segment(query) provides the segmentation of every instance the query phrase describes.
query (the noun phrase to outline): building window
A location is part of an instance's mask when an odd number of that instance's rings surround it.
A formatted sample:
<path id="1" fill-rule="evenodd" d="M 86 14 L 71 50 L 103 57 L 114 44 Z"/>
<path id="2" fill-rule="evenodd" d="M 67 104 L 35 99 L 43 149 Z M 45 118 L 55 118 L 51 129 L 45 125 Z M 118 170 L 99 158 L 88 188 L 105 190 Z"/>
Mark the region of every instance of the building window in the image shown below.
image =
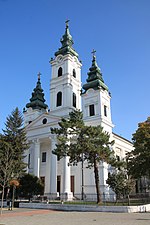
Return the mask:
<path id="1" fill-rule="evenodd" d="M 61 176 L 59 176 L 61 175 L 57 176 L 57 191 L 60 195 L 61 189 Z"/>
<path id="2" fill-rule="evenodd" d="M 118 155 L 116 155 L 116 158 L 119 163 L 120 161 L 120 156 Z M 121 168 L 122 167 L 118 166 L 118 170 L 121 170 Z"/>
<path id="3" fill-rule="evenodd" d="M 62 68 L 61 66 L 58 70 L 58 77 L 62 76 Z"/>
<path id="4" fill-rule="evenodd" d="M 62 105 L 62 92 L 58 92 L 57 95 L 57 101 L 56 105 L 57 107 Z"/>
<path id="5" fill-rule="evenodd" d="M 117 162 L 118 161 L 120 161 L 120 156 L 116 155 Z"/>
<path id="6" fill-rule="evenodd" d="M 76 95 L 77 94 L 73 93 L 73 107 L 77 108 L 76 107 Z"/>
<path id="7" fill-rule="evenodd" d="M 74 196 L 75 186 L 75 178 L 76 177 L 72 176 L 70 178 L 71 187 L 71 191 L 73 194 Z"/>
<path id="8" fill-rule="evenodd" d="M 90 105 L 89 106 L 89 114 L 90 116 L 94 116 L 95 114 L 94 104 Z"/>
<path id="9" fill-rule="evenodd" d="M 42 152 L 42 162 L 46 162 L 46 152 Z"/>
<path id="10" fill-rule="evenodd" d="M 47 122 L 47 119 L 45 117 L 42 122 L 44 124 L 48 123 Z"/>
<path id="11" fill-rule="evenodd" d="M 104 105 L 104 116 L 108 117 L 107 116 L 107 107 L 108 106 Z"/>
<path id="12" fill-rule="evenodd" d="M 29 153 L 28 158 L 28 167 L 30 170 L 30 165 L 31 157 Z"/>
<path id="13" fill-rule="evenodd" d="M 76 78 L 76 71 L 77 70 L 73 69 L 73 77 Z"/>

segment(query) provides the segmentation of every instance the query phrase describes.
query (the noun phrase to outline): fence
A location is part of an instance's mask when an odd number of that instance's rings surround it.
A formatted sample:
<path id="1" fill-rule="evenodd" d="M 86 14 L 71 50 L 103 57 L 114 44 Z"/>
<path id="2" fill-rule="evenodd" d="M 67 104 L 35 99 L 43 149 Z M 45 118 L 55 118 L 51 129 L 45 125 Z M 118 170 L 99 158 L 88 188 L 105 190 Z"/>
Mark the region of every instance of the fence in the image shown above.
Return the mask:
<path id="1" fill-rule="evenodd" d="M 75 193 L 72 199 L 71 197 L 70 200 L 67 199 L 65 195 L 66 194 L 61 194 L 56 197 L 56 196 L 49 194 L 48 196 L 44 196 L 36 197 L 31 200 L 34 202 L 40 202 L 59 203 L 63 203 L 67 202 L 67 204 L 71 204 L 73 203 L 78 204 L 76 203 L 87 204 L 95 204 L 97 201 L 97 195 L 95 194 L 85 194 Z M 146 193 L 134 194 L 127 196 L 123 196 L 118 199 L 117 200 L 114 194 L 104 194 L 104 193 L 100 195 L 101 202 L 106 205 L 113 204 L 128 205 L 128 204 L 133 205 L 142 204 L 146 204 L 150 203 L 150 193 Z"/>
<path id="2" fill-rule="evenodd" d="M 60 194 L 60 196 L 55 196 L 50 194 L 46 196 L 34 196 L 30 201 L 32 202 L 43 202 L 53 204 L 61 204 L 65 203 L 70 204 L 95 204 L 97 201 L 97 195 L 95 194 L 83 194 L 85 195 L 78 193 L 74 194 L 73 198 L 68 201 L 65 197 L 65 194 Z M 127 204 L 134 205 L 149 204 L 150 202 L 150 193 L 140 193 L 138 194 L 132 194 L 129 196 L 120 197 L 119 199 L 116 199 L 114 195 L 115 194 L 101 194 L 100 197 L 101 201 L 103 205 L 113 205 L 117 204 L 122 205 L 129 205 Z M 17 200 L 15 199 L 16 202 L 29 202 L 29 201 L 29 200 L 22 198 L 18 198 Z M 7 200 L 3 201 L 6 202 L 7 202 Z"/>

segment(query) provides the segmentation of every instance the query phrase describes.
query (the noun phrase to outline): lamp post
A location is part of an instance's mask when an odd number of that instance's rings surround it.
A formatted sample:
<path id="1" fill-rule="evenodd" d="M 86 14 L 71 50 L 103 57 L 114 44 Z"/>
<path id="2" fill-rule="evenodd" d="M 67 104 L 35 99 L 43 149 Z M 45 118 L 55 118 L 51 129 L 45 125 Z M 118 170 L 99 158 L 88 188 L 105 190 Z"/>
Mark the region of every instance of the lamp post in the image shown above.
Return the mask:
<path id="1" fill-rule="evenodd" d="M 12 198 L 12 209 L 14 206 L 15 194 L 15 190 L 18 185 L 19 187 L 19 183 L 17 179 L 13 179 L 10 181 L 10 185 L 11 185 L 13 189 Z"/>
<path id="2" fill-rule="evenodd" d="M 81 188 L 81 200 L 84 200 L 84 177 L 83 164 L 83 154 L 82 152 L 82 156 L 81 169 L 81 177 L 82 181 Z"/>

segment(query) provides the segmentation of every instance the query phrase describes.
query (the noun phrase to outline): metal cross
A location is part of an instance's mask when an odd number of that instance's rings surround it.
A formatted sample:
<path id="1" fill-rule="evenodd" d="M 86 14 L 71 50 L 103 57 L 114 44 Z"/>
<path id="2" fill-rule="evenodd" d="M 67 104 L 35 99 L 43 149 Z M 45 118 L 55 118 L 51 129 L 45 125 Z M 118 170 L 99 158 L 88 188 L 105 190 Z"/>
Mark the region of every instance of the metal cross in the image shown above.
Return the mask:
<path id="1" fill-rule="evenodd" d="M 95 56 L 96 50 L 92 49 L 94 50 L 90 53 L 94 54 L 92 55 Z"/>
<path id="2" fill-rule="evenodd" d="M 39 71 L 38 76 L 38 80 L 40 80 L 41 73 Z"/>
<path id="3" fill-rule="evenodd" d="M 65 23 L 66 23 L 66 27 L 68 27 L 70 25 L 68 24 L 70 20 L 67 19 Z"/>

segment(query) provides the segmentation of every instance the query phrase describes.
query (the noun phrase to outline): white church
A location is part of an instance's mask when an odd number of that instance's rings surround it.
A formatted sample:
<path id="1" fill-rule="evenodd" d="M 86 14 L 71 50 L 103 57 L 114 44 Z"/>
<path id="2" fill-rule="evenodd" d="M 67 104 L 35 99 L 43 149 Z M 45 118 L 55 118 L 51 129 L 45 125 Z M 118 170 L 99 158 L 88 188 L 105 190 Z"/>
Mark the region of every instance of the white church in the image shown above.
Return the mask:
<path id="1" fill-rule="evenodd" d="M 89 70 L 85 85 L 81 86 L 81 69 L 82 65 L 77 53 L 74 49 L 72 36 L 70 35 L 68 21 L 66 21 L 66 25 L 65 32 L 61 40 L 61 46 L 55 53 L 55 57 L 50 59 L 51 68 L 50 91 L 50 110 L 45 103 L 44 94 L 41 86 L 40 75 L 39 73 L 37 84 L 32 93 L 32 97 L 24 110 L 24 118 L 27 135 L 27 139 L 29 143 L 30 147 L 26 152 L 27 172 L 35 175 L 43 181 L 45 187 L 44 191 L 44 195 L 51 199 L 55 199 L 59 197 L 62 199 L 71 200 L 73 197 L 80 198 L 84 191 L 84 198 L 89 199 L 96 199 L 96 191 L 94 175 L 94 169 L 86 169 L 86 163 L 80 163 L 77 165 L 70 165 L 68 157 L 58 160 L 56 155 L 52 154 L 52 150 L 54 150 L 57 139 L 51 132 L 51 128 L 58 127 L 58 123 L 61 119 L 63 117 L 67 118 L 69 112 L 75 109 L 80 109 L 83 113 L 83 117 L 85 124 L 94 126 L 101 125 L 110 134 L 111 140 L 115 141 L 113 148 L 118 159 L 124 159 L 127 152 L 130 152 L 133 148 L 132 143 L 126 139 L 112 132 L 114 125 L 113 126 L 111 115 L 111 108 L 110 104 L 111 96 L 107 86 L 104 82 L 101 71 L 97 64 L 94 50 L 93 55 L 92 64 Z M 106 183 L 108 176 L 108 172 L 112 169 L 107 163 L 102 163 L 99 165 L 100 189 L 102 194 L 108 196 L 112 194 L 112 192 Z"/>

